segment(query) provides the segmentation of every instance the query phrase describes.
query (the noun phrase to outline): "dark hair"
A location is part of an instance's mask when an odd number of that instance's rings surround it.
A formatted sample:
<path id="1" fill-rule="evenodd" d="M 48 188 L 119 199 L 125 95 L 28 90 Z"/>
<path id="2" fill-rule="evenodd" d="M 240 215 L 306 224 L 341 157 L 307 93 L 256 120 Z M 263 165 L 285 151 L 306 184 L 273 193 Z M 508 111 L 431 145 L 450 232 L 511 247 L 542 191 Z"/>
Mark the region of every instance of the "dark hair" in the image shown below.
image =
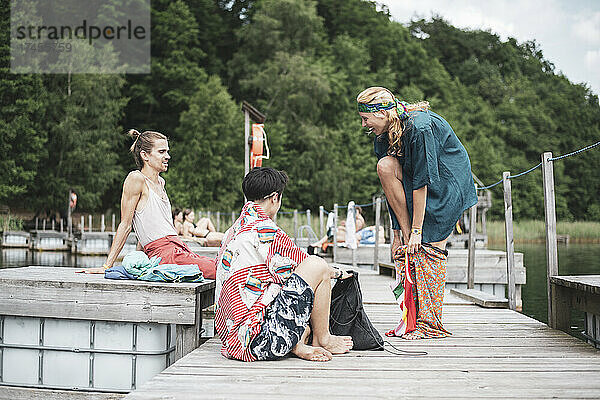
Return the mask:
<path id="1" fill-rule="evenodd" d="M 144 162 L 140 154 L 141 151 L 145 151 L 146 153 L 150 153 L 156 141 L 161 139 L 168 140 L 166 136 L 161 133 L 152 131 L 146 131 L 140 134 L 136 129 L 132 129 L 128 131 L 129 136 L 134 137 L 134 142 L 130 148 L 137 166 L 140 170 L 144 167 Z"/>
<path id="2" fill-rule="evenodd" d="M 174 222 L 176 217 L 181 211 L 182 213 L 182 210 L 178 208 L 174 208 L 172 212 L 172 218 Z"/>
<path id="3" fill-rule="evenodd" d="M 269 167 L 255 167 L 244 177 L 242 184 L 242 190 L 247 199 L 251 201 L 261 200 L 273 193 L 276 192 L 281 195 L 289 180 L 287 174 L 283 171 L 279 171 Z"/>
<path id="4" fill-rule="evenodd" d="M 185 219 L 192 211 L 191 209 L 187 208 L 183 210 L 183 213 L 184 221 Z"/>

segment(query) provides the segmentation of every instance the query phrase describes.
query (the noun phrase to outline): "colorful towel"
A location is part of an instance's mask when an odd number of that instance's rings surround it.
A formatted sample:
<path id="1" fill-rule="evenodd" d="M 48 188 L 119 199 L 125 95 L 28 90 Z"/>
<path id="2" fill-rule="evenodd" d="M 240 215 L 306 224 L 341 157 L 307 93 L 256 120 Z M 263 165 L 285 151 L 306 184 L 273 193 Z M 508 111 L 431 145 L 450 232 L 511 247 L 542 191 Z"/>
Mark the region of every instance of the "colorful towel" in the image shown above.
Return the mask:
<path id="1" fill-rule="evenodd" d="M 407 246 L 401 246 L 394 255 L 397 279 L 392 288 L 402 312 L 402 317 L 397 327 L 386 334 L 389 336 L 401 336 L 407 339 L 438 338 L 451 335 L 442 325 L 442 308 L 446 277 L 447 257 L 447 252 L 441 250 L 427 244 L 423 244 L 417 253 L 406 254 Z"/>

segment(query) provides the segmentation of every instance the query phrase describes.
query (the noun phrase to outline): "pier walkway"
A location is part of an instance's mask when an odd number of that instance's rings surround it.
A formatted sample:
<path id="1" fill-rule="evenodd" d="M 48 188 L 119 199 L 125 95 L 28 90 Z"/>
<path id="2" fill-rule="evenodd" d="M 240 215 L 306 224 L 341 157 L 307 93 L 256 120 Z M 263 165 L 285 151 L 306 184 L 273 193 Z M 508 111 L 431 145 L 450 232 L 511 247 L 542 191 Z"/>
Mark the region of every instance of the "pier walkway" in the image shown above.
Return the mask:
<path id="1" fill-rule="evenodd" d="M 397 356 L 381 351 L 353 351 L 348 354 L 336 356 L 328 363 L 317 363 L 291 358 L 275 362 L 244 363 L 226 359 L 219 354 L 219 338 L 213 338 L 125 397 L 132 400 L 147 399 L 255 399 L 308 398 L 315 399 L 366 398 L 600 398 L 600 350 L 577 339 L 517 312 L 504 309 L 485 309 L 457 298 L 447 292 L 443 314 L 444 325 L 454 336 L 442 339 L 411 341 L 393 338 L 389 341 L 401 349 L 426 351 L 428 356 Z M 366 311 L 377 329 L 382 333 L 394 326 L 398 318 L 398 308 L 388 288 L 392 278 L 371 274 L 366 271 L 360 275 Z"/>

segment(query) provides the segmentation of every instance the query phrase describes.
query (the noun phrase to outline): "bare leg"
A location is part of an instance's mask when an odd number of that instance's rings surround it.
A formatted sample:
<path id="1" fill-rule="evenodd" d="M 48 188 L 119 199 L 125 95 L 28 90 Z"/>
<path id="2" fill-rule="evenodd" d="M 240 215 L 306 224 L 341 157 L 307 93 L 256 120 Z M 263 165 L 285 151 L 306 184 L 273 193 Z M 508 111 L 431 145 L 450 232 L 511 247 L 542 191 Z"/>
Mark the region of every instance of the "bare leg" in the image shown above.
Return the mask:
<path id="1" fill-rule="evenodd" d="M 385 194 L 388 201 L 398 220 L 404 240 L 406 245 L 410 236 L 410 217 L 407 207 L 406 198 L 402 182 L 402 167 L 396 158 L 391 156 L 386 156 L 379 160 L 377 167 L 377 172 Z"/>
<path id="2" fill-rule="evenodd" d="M 220 232 L 209 232 L 206 237 L 207 242 L 207 246 L 218 247 L 221 245 L 221 242 L 224 236 L 224 234 Z"/>
<path id="3" fill-rule="evenodd" d="M 314 347 L 307 344 L 308 336 L 310 332 L 310 327 L 307 327 L 300 340 L 296 346 L 292 349 L 292 353 L 298 357 L 306 360 L 313 361 L 328 361 L 332 359 L 332 354 L 328 351 L 323 348 L 319 347 Z"/>
<path id="4" fill-rule="evenodd" d="M 306 259 L 296 268 L 295 273 L 301 277 L 310 285 L 314 292 L 314 300 L 313 309 L 311 315 L 311 324 L 313 331 L 313 347 L 321 347 L 334 354 L 339 354 L 348 352 L 353 347 L 352 338 L 348 336 L 339 336 L 331 335 L 329 329 L 329 317 L 331 297 L 331 278 L 334 274 L 334 271 L 321 257 L 311 256 Z"/>

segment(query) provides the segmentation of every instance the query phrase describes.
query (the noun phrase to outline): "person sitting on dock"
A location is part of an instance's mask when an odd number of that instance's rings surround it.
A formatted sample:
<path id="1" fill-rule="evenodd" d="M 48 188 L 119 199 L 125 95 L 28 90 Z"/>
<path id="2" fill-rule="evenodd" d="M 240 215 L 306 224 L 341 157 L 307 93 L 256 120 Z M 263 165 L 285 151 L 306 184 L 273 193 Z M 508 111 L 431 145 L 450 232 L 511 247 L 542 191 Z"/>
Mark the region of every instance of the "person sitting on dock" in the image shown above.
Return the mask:
<path id="1" fill-rule="evenodd" d="M 193 210 L 189 209 L 185 209 L 183 212 L 182 236 L 190 239 L 199 239 L 199 241 L 203 246 L 216 247 L 220 246 L 224 235 L 222 232 L 218 232 L 212 222 L 209 218 L 200 218 L 197 224 L 194 224 L 195 215 Z"/>
<path id="2" fill-rule="evenodd" d="M 215 328 L 223 344 L 221 353 L 226 357 L 247 361 L 280 359 L 290 353 L 307 360 L 316 361 L 329 361 L 333 354 L 346 353 L 353 347 L 352 338 L 348 336 L 335 336 L 330 334 L 329 323 L 332 278 L 346 278 L 350 275 L 346 272 L 332 268 L 321 258 L 308 255 L 293 243 L 289 236 L 275 224 L 274 219 L 281 206 L 282 193 L 288 181 L 286 173 L 270 168 L 258 167 L 251 170 L 243 180 L 242 187 L 244 194 L 249 201 L 245 204 L 237 221 L 227 230 L 217 258 L 216 303 Z M 309 320 L 313 335 L 312 345 L 308 344 Z"/>
<path id="3" fill-rule="evenodd" d="M 186 244 L 181 241 L 174 226 L 171 211 L 171 205 L 164 187 L 165 181 L 159 174 L 167 171 L 170 158 L 168 140 L 166 136 L 158 132 L 148 131 L 141 133 L 133 129 L 128 132 L 135 140 L 130 150 L 139 169 L 129 173 L 124 183 L 121 201 L 121 220 L 114 238 L 106 261 L 102 267 L 85 269 L 77 272 L 94 273 L 103 273 L 113 265 L 122 249 L 133 226 L 138 240 L 138 244 L 149 257 L 157 256 L 161 258 L 161 263 L 183 265 L 196 264 L 202 272 L 206 279 L 215 279 L 215 263 L 214 259 L 193 253 Z"/>
<path id="4" fill-rule="evenodd" d="M 173 211 L 172 215 L 173 219 L 173 223 L 178 235 L 182 235 L 183 233 L 183 212 L 180 208 L 175 208 Z"/>

